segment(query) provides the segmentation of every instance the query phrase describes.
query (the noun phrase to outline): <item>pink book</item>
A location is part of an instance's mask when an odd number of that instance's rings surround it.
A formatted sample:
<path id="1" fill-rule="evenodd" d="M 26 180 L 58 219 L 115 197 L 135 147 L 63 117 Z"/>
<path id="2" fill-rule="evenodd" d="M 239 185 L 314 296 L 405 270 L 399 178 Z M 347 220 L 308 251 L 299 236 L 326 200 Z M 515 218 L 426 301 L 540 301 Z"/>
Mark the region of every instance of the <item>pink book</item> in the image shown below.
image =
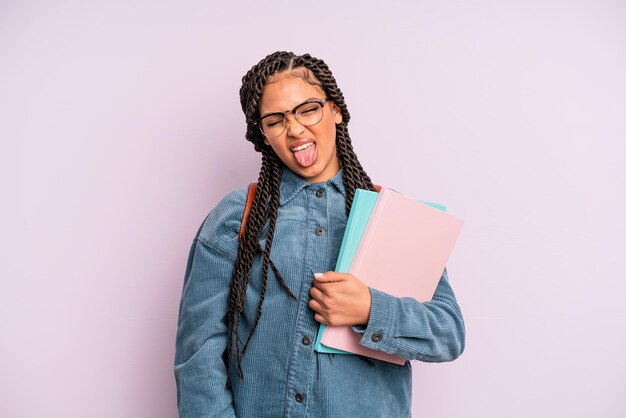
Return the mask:
<path id="1" fill-rule="evenodd" d="M 463 221 L 447 213 L 423 203 L 411 199 L 389 189 L 383 188 L 379 195 L 350 267 L 349 272 L 370 287 L 397 297 L 411 297 L 421 302 L 430 301 L 435 291 L 462 227 Z M 326 346 L 398 364 L 405 364 L 403 358 L 377 350 L 370 349 L 360 345 L 361 334 L 355 333 L 351 326 L 326 326 L 321 343 Z"/>

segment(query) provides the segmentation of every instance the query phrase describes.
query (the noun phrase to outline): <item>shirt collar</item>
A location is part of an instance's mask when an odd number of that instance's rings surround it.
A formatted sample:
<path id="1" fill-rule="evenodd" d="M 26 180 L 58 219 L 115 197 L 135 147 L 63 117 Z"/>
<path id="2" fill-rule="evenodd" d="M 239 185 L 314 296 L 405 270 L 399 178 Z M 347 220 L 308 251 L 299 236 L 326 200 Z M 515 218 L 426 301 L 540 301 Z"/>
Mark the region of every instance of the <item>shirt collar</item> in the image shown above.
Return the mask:
<path id="1" fill-rule="evenodd" d="M 342 169 L 339 170 L 337 174 L 326 182 L 311 183 L 302 177 L 299 176 L 285 166 L 283 169 L 280 190 L 280 199 L 279 203 L 281 206 L 289 202 L 304 188 L 316 184 L 332 184 L 343 196 L 345 199 L 346 195 L 345 188 L 343 182 L 343 176 Z"/>

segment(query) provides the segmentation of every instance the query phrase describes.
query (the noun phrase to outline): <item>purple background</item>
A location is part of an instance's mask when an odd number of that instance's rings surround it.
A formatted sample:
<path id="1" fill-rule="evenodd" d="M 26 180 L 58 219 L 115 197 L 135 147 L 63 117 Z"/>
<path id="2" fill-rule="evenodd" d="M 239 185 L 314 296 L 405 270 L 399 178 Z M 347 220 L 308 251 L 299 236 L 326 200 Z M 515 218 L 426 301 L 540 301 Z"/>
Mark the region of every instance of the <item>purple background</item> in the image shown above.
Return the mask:
<path id="1" fill-rule="evenodd" d="M 0 315 L 0 416 L 5 417 L 167 418 L 175 416 L 175 387 L 172 370 L 178 304 L 189 245 L 202 219 L 224 194 L 255 179 L 261 162 L 244 137 L 244 120 L 237 100 L 241 78 L 251 65 L 277 48 L 310 53 L 327 60 L 344 92 L 353 118 L 350 127 L 356 151 L 375 182 L 425 200 L 441 202 L 467 223 L 447 268 L 467 322 L 467 349 L 458 361 L 447 364 L 414 363 L 414 416 L 419 417 L 624 417 L 626 267 L 624 263 L 626 152 L 626 5 L 619 1 L 511 1 L 329 2 L 240 2 L 120 1 L 1 1 L 0 8 L 0 176 L 2 183 Z"/>

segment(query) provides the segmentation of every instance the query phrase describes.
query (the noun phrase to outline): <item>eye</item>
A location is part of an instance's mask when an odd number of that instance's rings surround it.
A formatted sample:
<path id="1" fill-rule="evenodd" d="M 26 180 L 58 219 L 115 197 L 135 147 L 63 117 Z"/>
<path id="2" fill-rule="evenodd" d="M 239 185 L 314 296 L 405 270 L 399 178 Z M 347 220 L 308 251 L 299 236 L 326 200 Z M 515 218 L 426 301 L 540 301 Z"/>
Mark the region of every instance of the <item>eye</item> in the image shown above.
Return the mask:
<path id="1" fill-rule="evenodd" d="M 304 105 L 302 109 L 299 112 L 300 114 L 305 115 L 313 113 L 320 109 L 320 107 L 318 104 L 314 103 L 312 104 L 308 104 Z"/>
<path id="2" fill-rule="evenodd" d="M 303 110 L 302 113 L 304 114 L 313 112 L 317 110 L 317 107 L 313 106 L 315 107 L 311 107 Z"/>
<path id="3" fill-rule="evenodd" d="M 263 119 L 263 121 L 264 125 L 268 127 L 272 127 L 280 125 L 283 123 L 283 116 L 281 115 L 272 115 Z"/>

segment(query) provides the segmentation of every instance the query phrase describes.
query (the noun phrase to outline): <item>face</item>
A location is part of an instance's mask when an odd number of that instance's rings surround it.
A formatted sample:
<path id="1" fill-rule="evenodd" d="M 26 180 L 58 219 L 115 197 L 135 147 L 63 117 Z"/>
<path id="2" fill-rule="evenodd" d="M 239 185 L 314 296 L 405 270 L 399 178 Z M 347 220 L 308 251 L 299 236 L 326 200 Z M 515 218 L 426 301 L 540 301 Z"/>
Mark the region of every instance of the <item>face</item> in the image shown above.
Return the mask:
<path id="1" fill-rule="evenodd" d="M 270 146 L 286 166 L 300 176 L 311 182 L 321 182 L 326 181 L 336 175 L 340 168 L 336 150 L 336 130 L 335 125 L 341 123 L 342 117 L 340 110 L 333 102 L 326 102 L 323 108 L 323 117 L 317 124 L 310 126 L 304 126 L 297 122 L 291 113 L 287 115 L 285 131 L 281 135 L 274 137 L 265 137 L 264 142 Z M 309 99 L 322 99 L 326 97 L 324 91 L 318 86 L 310 84 L 301 78 L 292 74 L 282 74 L 272 77 L 265 87 L 259 106 L 261 116 L 276 112 L 283 112 L 291 110 Z"/>

